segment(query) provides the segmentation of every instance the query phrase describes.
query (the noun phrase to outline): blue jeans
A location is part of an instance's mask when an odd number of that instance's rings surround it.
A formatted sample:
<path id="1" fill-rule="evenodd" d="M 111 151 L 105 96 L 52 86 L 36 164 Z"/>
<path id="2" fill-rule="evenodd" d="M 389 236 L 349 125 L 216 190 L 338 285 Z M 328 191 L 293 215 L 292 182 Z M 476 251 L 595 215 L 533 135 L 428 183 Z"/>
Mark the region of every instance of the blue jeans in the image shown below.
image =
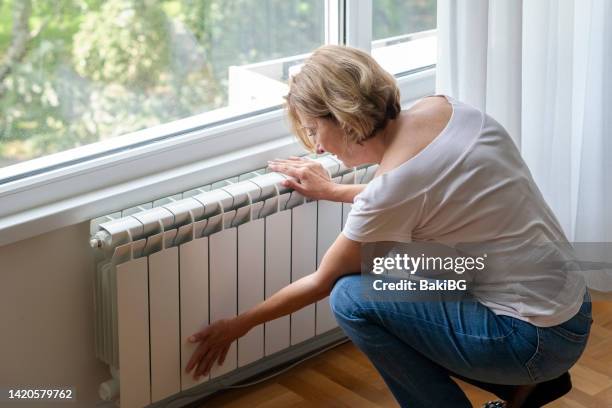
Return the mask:
<path id="1" fill-rule="evenodd" d="M 330 296 L 330 304 L 339 325 L 356 346 L 370 359 L 402 407 L 418 408 L 423 407 L 471 407 L 469 400 L 460 388 L 449 376 L 453 374 L 488 383 L 513 385 L 532 384 L 556 378 L 565 372 L 578 360 L 586 345 L 592 323 L 590 295 L 587 289 L 580 312 L 566 322 L 554 327 L 538 327 L 513 317 L 497 315 L 476 300 L 448 301 L 374 301 L 362 295 L 360 282 L 362 275 L 345 275 L 336 282 Z"/>

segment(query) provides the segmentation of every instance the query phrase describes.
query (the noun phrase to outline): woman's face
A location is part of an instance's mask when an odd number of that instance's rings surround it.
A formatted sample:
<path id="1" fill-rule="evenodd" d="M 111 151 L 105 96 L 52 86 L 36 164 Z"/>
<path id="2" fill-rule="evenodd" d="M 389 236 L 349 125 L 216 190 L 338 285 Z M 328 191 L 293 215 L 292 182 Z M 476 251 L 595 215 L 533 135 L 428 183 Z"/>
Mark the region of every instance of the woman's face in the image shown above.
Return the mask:
<path id="1" fill-rule="evenodd" d="M 328 152 L 335 155 L 348 167 L 353 167 L 367 162 L 362 157 L 362 151 L 363 147 L 355 143 L 348 141 L 347 143 L 344 130 L 337 124 L 333 120 L 324 118 L 308 118 L 303 116 L 298 113 L 302 126 L 315 146 L 317 153 L 321 153 Z"/>

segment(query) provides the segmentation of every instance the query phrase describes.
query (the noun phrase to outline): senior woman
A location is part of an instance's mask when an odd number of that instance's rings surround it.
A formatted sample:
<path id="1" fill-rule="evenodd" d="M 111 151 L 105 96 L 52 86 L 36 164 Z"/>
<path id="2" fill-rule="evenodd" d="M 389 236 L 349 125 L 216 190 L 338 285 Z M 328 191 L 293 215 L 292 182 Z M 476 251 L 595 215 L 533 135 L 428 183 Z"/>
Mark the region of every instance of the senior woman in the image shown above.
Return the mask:
<path id="1" fill-rule="evenodd" d="M 308 276 L 295 281 L 260 304 L 234 318 L 215 321 L 189 340 L 200 343 L 186 368 L 196 376 L 206 374 L 214 363 L 223 361 L 231 342 L 257 325 L 283 316 L 330 295 L 331 308 L 340 326 L 357 347 L 368 356 L 402 407 L 471 407 L 469 400 L 450 376 L 460 378 L 497 394 L 503 401 L 489 402 L 487 406 L 538 407 L 567 393 L 572 386 L 567 372 L 584 350 L 592 322 L 589 292 L 580 277 L 560 269 L 540 276 L 523 269 L 504 274 L 486 270 L 472 278 L 473 302 L 446 300 L 424 302 L 376 301 L 361 294 L 360 279 L 362 243 L 385 241 L 408 242 L 493 242 L 502 247 L 508 242 L 567 241 L 555 217 L 541 195 L 511 138 L 500 124 L 486 114 L 449 96 L 435 95 L 423 98 L 402 112 L 397 84 L 369 55 L 353 48 L 327 45 L 316 50 L 290 82 L 286 108 L 295 134 L 309 150 L 334 154 L 348 167 L 377 162 L 377 172 L 367 185 L 336 185 L 317 162 L 297 157 L 270 162 L 270 169 L 292 176 L 286 185 L 311 198 L 354 203 L 343 230 L 324 256 L 319 268 Z M 554 300 L 546 291 L 554 288 Z"/>

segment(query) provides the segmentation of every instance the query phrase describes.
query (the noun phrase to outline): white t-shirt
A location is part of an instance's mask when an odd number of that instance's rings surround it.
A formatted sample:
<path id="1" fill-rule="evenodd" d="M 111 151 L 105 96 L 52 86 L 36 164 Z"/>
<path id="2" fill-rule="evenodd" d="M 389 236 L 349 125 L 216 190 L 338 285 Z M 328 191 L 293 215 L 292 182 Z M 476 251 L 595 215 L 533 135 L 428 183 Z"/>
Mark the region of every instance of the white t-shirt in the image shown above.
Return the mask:
<path id="1" fill-rule="evenodd" d="M 362 242 L 395 241 L 402 242 L 439 242 L 453 247 L 458 243 L 492 243 L 497 254 L 516 258 L 523 247 L 554 242 L 568 242 L 554 214 L 543 198 L 517 148 L 505 129 L 491 117 L 470 105 L 445 95 L 453 110 L 450 120 L 441 133 L 416 155 L 399 166 L 371 180 L 363 191 L 356 196 L 343 230 L 344 235 L 351 240 Z M 471 273 L 471 292 L 477 300 L 499 315 L 509 315 L 542 327 L 552 326 L 563 323 L 576 314 L 582 303 L 586 284 L 580 275 L 567 272 L 561 268 L 536 271 L 521 268 L 513 269 L 510 261 L 507 268 L 493 268 Z"/>

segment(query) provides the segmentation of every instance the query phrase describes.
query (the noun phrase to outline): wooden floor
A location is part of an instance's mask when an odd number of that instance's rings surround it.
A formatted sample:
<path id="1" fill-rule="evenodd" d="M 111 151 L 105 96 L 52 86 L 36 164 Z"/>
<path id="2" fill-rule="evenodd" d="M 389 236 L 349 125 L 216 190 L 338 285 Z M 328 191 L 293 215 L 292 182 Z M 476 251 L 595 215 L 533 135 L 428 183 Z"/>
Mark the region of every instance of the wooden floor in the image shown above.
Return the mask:
<path id="1" fill-rule="evenodd" d="M 398 407 L 392 395 L 377 372 L 367 358 L 355 347 L 350 343 L 346 343 L 299 365 L 275 378 L 248 388 L 225 391 L 206 400 L 202 407 L 244 408 L 331 407 Z M 586 351 L 578 362 L 570 371 L 574 386 L 572 391 L 563 398 L 546 406 L 552 408 L 612 408 L 612 302 L 593 302 L 594 322 Z M 486 400 L 497 399 L 492 395 L 463 382 L 457 381 L 468 396 L 474 407 L 480 407 Z"/>

